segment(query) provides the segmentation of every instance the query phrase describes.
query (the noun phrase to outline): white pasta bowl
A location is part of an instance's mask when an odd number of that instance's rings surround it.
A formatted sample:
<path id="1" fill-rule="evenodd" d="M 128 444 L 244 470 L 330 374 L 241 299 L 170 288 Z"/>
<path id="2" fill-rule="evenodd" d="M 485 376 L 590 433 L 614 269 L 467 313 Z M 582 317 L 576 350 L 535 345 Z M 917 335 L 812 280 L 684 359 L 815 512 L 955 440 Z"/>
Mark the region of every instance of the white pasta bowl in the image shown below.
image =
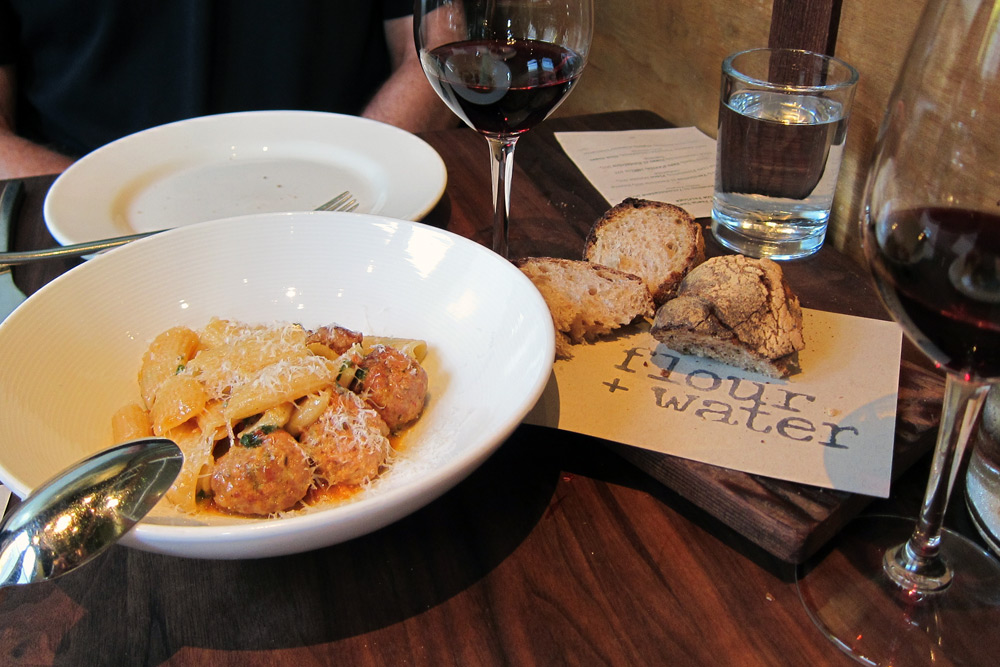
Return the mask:
<path id="1" fill-rule="evenodd" d="M 250 322 L 294 321 L 309 327 L 335 323 L 371 334 L 421 338 L 428 342 L 429 398 L 423 415 L 405 436 L 405 446 L 389 470 L 351 500 L 316 511 L 273 519 L 177 514 L 159 507 L 122 539 L 123 544 L 149 551 L 195 558 L 255 558 L 305 551 L 345 541 L 389 524 L 427 504 L 466 477 L 500 445 L 537 401 L 551 373 L 555 336 L 547 306 L 531 283 L 509 262 L 467 239 L 418 223 L 349 213 L 289 213 L 247 216 L 177 228 L 99 256 L 56 279 L 26 301 L 0 325 L 0 477 L 21 498 L 68 465 L 111 444 L 110 417 L 117 408 L 138 398 L 137 373 L 143 352 L 155 335 L 178 324 L 200 329 L 214 316 Z"/>

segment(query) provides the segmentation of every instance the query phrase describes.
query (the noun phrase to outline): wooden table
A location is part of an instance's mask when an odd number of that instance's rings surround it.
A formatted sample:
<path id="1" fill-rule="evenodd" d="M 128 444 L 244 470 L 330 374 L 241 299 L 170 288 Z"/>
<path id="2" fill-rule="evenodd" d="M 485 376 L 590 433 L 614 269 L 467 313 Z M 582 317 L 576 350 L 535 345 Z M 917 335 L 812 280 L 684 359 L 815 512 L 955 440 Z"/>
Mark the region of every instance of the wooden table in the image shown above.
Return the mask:
<path id="1" fill-rule="evenodd" d="M 593 664 L 852 665 L 814 627 L 799 604 L 791 567 L 642 471 L 600 440 L 523 425 L 480 470 L 431 505 L 382 530 L 337 546 L 298 555 L 251 561 L 203 561 L 161 556 L 116 546 L 85 568 L 52 583 L 0 590 L 0 664 L 203 664 L 520 665 Z M 667 126 L 662 119 L 644 111 L 551 120 L 520 142 L 512 187 L 512 253 L 578 257 L 589 225 L 609 206 L 564 156 L 551 134 L 555 130 L 609 130 Z M 446 195 L 425 221 L 489 244 L 491 220 L 488 153 L 483 139 L 463 129 L 425 135 L 447 162 L 449 181 Z M 829 248 L 814 258 L 785 266 L 807 306 L 877 317 L 883 315 L 869 288 L 857 290 L 859 268 Z M 19 250 L 53 245 L 40 213 L 52 176 L 27 180 L 26 196 L 13 244 Z M 870 508 L 915 515 L 928 470 L 924 461 L 896 481 L 891 500 L 875 502 Z M 67 260 L 16 268 L 15 279 L 27 294 L 79 262 Z M 947 523 L 961 532 L 974 535 L 957 488 Z M 709 239 L 710 253 L 721 252 Z"/>

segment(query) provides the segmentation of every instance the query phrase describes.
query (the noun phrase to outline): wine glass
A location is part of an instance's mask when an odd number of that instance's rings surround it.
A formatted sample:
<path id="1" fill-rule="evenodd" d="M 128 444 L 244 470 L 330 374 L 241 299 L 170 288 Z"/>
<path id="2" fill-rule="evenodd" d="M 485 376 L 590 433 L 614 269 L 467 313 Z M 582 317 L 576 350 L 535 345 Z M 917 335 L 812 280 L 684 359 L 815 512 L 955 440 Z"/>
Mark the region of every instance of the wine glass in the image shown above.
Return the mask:
<path id="1" fill-rule="evenodd" d="M 417 0 L 415 11 L 415 40 L 424 72 L 436 92 L 461 120 L 487 138 L 491 152 L 494 212 L 493 250 L 506 258 L 508 252 L 508 219 L 514 148 L 519 136 L 545 119 L 564 100 L 576 83 L 586 63 L 592 36 L 593 14 L 592 0 Z"/>
<path id="2" fill-rule="evenodd" d="M 837 549 L 797 572 L 799 594 L 814 622 L 846 653 L 866 664 L 999 664 L 995 632 L 1000 625 L 1000 565 L 985 549 L 942 526 L 951 490 L 991 380 L 1000 377 L 1000 15 L 993 0 L 930 0 L 922 15 L 882 125 L 868 182 L 862 224 L 866 256 L 881 297 L 906 334 L 946 375 L 943 412 L 925 496 L 917 519 L 862 518 L 846 531 Z"/>

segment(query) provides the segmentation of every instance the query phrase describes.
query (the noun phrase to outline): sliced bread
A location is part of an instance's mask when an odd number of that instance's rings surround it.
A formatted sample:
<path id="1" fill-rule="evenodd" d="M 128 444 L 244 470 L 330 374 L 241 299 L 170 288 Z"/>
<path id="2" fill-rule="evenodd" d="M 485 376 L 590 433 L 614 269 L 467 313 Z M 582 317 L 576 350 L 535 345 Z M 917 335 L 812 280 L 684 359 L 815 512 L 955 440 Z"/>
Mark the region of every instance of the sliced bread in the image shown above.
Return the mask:
<path id="1" fill-rule="evenodd" d="M 676 297 L 659 307 L 651 331 L 653 337 L 675 351 L 706 357 L 773 377 L 786 377 L 797 369 L 797 354 L 804 346 L 801 309 L 798 298 L 791 291 L 778 264 L 768 259 L 752 259 L 737 254 L 709 259 L 691 271 L 679 285 Z"/>
<path id="2" fill-rule="evenodd" d="M 640 199 L 628 198 L 608 211 L 593 225 L 586 240 L 584 259 L 639 276 L 646 284 L 656 304 L 661 304 L 673 296 L 677 286 L 687 273 L 705 259 L 705 245 L 701 226 L 683 209 L 672 204 Z"/>
<path id="3" fill-rule="evenodd" d="M 584 261 L 544 257 L 535 257 L 518 261 L 517 266 L 535 284 L 549 307 L 556 330 L 556 352 L 559 359 L 572 357 L 571 344 L 591 341 L 631 322 L 639 316 L 653 317 L 654 304 L 642 280 L 636 276 L 615 269 Z"/>

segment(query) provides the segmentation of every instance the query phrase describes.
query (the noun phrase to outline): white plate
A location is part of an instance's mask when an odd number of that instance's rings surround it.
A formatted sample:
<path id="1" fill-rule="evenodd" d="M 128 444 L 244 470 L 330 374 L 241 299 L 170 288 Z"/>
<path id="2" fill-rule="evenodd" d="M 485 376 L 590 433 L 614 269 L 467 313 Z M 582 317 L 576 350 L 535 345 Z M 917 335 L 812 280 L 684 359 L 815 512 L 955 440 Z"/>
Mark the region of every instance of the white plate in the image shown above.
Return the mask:
<path id="1" fill-rule="evenodd" d="M 205 520 L 157 510 L 123 539 L 125 544 L 161 553 L 208 558 L 255 558 L 308 550 L 340 542 L 377 529 L 421 507 L 463 479 L 498 447 L 535 403 L 549 377 L 554 356 L 554 335 L 550 313 L 535 287 L 509 262 L 467 239 L 425 225 L 375 216 L 339 213 L 291 213 L 250 216 L 178 228 L 103 254 L 61 276 L 31 297 L 0 325 L 0 480 L 21 497 L 66 466 L 111 444 L 110 414 L 122 405 L 138 399 L 137 372 L 142 354 L 155 334 L 178 324 L 201 327 L 214 315 L 252 322 L 295 321 L 311 327 L 334 322 L 369 333 L 427 339 L 430 397 L 424 414 L 407 435 L 401 458 L 371 487 L 346 504 L 304 515 L 272 520 L 221 517 Z"/>
<path id="2" fill-rule="evenodd" d="M 51 235 L 64 245 L 242 215 L 271 212 L 310 211 L 348 189 L 360 202 L 357 212 L 418 221 L 431 210 L 443 194 L 447 176 L 442 158 L 432 147 L 414 135 L 389 125 L 353 116 L 307 111 L 258 111 L 200 117 L 148 129 L 110 143 L 81 158 L 55 180 L 44 201 L 44 219 Z"/>

